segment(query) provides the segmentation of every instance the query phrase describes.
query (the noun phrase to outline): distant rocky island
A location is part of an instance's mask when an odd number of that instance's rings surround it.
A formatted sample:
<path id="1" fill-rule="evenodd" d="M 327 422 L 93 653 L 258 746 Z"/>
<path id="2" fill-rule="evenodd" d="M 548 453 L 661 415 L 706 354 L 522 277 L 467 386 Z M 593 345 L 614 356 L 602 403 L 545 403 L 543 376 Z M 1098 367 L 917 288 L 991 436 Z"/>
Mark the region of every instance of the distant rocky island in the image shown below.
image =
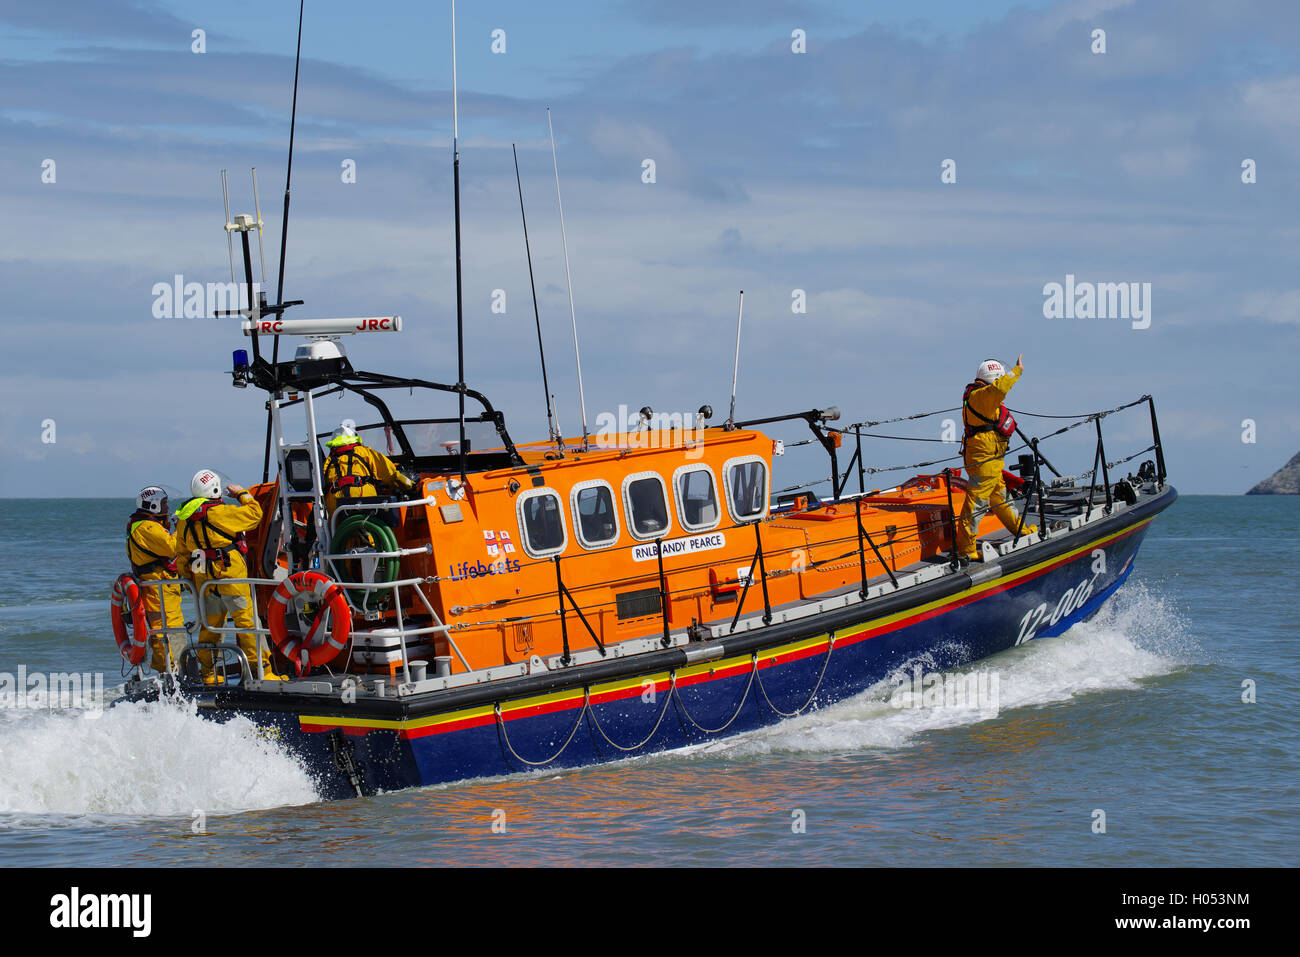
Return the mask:
<path id="1" fill-rule="evenodd" d="M 1271 476 L 1257 484 L 1245 494 L 1249 495 L 1284 494 L 1300 495 L 1300 453 L 1297 453 L 1281 468 Z"/>

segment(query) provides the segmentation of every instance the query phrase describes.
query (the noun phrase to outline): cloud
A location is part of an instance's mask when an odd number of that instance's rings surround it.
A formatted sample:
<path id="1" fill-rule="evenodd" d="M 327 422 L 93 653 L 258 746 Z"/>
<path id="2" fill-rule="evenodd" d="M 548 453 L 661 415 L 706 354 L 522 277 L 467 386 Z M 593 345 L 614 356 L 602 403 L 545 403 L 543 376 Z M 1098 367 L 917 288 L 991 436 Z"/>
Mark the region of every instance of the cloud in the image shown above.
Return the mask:
<path id="1" fill-rule="evenodd" d="M 1300 324 L 1300 288 L 1280 291 L 1255 291 L 1246 295 L 1240 307 L 1240 313 L 1243 317 L 1261 319 L 1271 323 L 1286 324 Z"/>
<path id="2" fill-rule="evenodd" d="M 626 0 L 616 8 L 619 14 L 635 21 L 653 26 L 708 27 L 733 27 L 739 23 L 751 26 L 779 23 L 794 27 L 837 22 L 842 18 L 827 9 L 825 5 L 795 0 L 713 0 L 703 3 L 692 0 L 660 0 L 650 3 L 639 0 Z"/>
<path id="3" fill-rule="evenodd" d="M 878 417 L 945 405 L 983 355 L 1025 352 L 1033 364 L 1021 397 L 1026 408 L 1076 413 L 1151 390 L 1170 411 L 1170 465 L 1192 463 L 1197 415 L 1208 411 L 1192 372 L 1208 349 L 1259 417 L 1281 406 L 1300 327 L 1300 294 L 1276 280 L 1294 268 L 1299 187 L 1282 172 L 1300 162 L 1296 78 L 1277 41 L 1300 27 L 1294 4 L 1246 0 L 1230 12 L 1161 0 L 1019 9 L 952 39 L 923 40 L 891 27 L 826 26 L 808 55 L 792 56 L 782 33 L 757 50 L 681 46 L 631 55 L 585 49 L 581 34 L 555 56 L 565 92 L 521 87 L 513 97 L 462 90 L 462 206 L 469 379 L 505 410 L 517 438 L 544 435 L 532 315 L 509 143 L 517 140 L 552 383 L 570 431 L 577 425 L 567 297 L 544 108 L 553 104 L 588 402 L 674 409 L 726 406 L 737 290 L 747 291 L 740 397 L 748 415 L 772 414 L 816 400 Z M 234 40 L 219 54 L 130 50 L 130 34 L 158 42 L 178 27 L 160 7 L 116 4 L 122 32 L 96 35 L 76 11 L 66 34 L 81 43 L 29 62 L 0 61 L 0 202 L 19 228 L 0 233 L 0 314 L 11 371 L 0 393 L 19 417 L 0 420 L 3 488 L 76 491 L 68 476 L 92 462 L 125 495 L 164 467 L 191 471 L 210 459 L 241 474 L 261 470 L 260 396 L 229 389 L 229 351 L 248 345 L 227 323 L 152 321 L 150 287 L 178 272 L 199 281 L 228 279 L 217 171 L 231 169 L 233 212 L 250 211 L 247 166 L 257 165 L 274 277 L 292 56 L 245 53 Z M 455 367 L 448 92 L 409 63 L 355 69 L 314 57 L 305 50 L 286 280 L 301 316 L 404 314 L 407 333 L 347 343 L 357 366 L 451 380 Z M 1043 320 L 1041 287 L 1071 272 L 1092 281 L 1153 281 L 1156 310 L 1151 330 Z M 773 4 L 629 6 L 623 16 L 753 27 L 829 8 Z M 112 435 L 141 408 L 161 424 L 78 453 L 63 437 Z M 60 445 L 41 454 L 31 424 L 50 414 L 60 421 Z M 1090 23 L 1107 28 L 1111 53 L 1088 53 Z M 1260 160 L 1260 184 L 1239 183 L 1242 157 Z M 488 311 L 493 288 L 508 290 L 508 315 Z M 58 184 L 40 183 L 42 158 L 58 159 Z M 23 29 L 53 29 L 43 8 L 25 16 Z M 958 184 L 939 183 L 939 162 L 956 160 Z M 790 313 L 792 289 L 808 292 L 808 314 Z M 357 183 L 340 182 L 341 159 L 357 161 Z M 643 158 L 656 159 L 657 183 L 640 182 Z M 239 36 L 218 11 L 211 26 Z"/>
<path id="4" fill-rule="evenodd" d="M 180 19 L 162 9 L 159 4 L 140 0 L 61 0 L 56 4 L 32 3 L 21 0 L 5 0 L 0 5 L 0 22 L 10 27 L 67 37 L 67 36 L 145 40 L 189 46 L 191 33 L 195 25 Z"/>

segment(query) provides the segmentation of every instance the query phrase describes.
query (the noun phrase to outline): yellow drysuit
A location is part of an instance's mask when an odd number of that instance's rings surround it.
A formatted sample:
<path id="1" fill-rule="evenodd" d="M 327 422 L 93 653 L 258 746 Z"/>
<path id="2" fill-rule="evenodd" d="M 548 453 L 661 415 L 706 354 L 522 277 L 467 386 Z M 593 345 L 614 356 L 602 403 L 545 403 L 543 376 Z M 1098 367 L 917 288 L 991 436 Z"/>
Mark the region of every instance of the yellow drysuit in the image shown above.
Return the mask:
<path id="1" fill-rule="evenodd" d="M 969 488 L 957 526 L 958 550 L 965 558 L 978 558 L 976 546 L 979 517 L 989 507 L 1006 528 L 1014 534 L 1020 525 L 1020 516 L 1008 502 L 1002 473 L 1009 440 L 989 425 L 989 420 L 996 423 L 1007 394 L 1020 378 L 1023 367 L 1018 363 L 1010 373 L 971 391 L 964 402 L 963 417 L 966 433 L 963 449 L 965 466 L 969 476 Z M 1021 531 L 1023 536 L 1038 531 L 1035 525 L 1026 524 Z"/>
<path id="2" fill-rule="evenodd" d="M 132 515 L 127 527 L 127 550 L 133 573 L 142 584 L 141 590 L 150 634 L 151 667 L 158 672 L 173 670 L 180 653 L 187 642 L 184 626 L 181 588 L 177 585 L 148 586 L 142 583 L 178 578 L 173 560 L 176 551 L 176 541 L 163 519 L 146 512 L 138 511 Z M 177 630 L 164 636 L 157 633 L 164 627 Z"/>
<path id="3" fill-rule="evenodd" d="M 221 635 L 209 629 L 223 627 L 228 613 L 237 627 L 252 629 L 258 625 L 253 610 L 250 585 L 244 583 L 214 586 L 203 593 L 203 584 L 209 580 L 249 578 L 247 564 L 236 543 L 238 534 L 258 528 L 263 516 L 262 508 L 247 491 L 242 491 L 237 506 L 224 504 L 218 499 L 191 499 L 177 512 L 176 554 L 182 569 L 188 572 L 202 598 L 206 626 L 200 630 L 200 643 L 220 643 Z M 266 673 L 272 673 L 269 651 L 252 630 L 237 634 L 237 643 L 246 656 L 256 678 L 259 657 Z M 199 654 L 205 682 L 214 683 L 211 654 Z"/>
<path id="4" fill-rule="evenodd" d="M 380 495 L 380 486 L 387 485 L 410 489 L 413 485 L 412 481 L 399 471 L 394 463 L 382 453 L 368 447 L 355 437 L 340 438 L 327 443 L 331 450 L 323 468 L 327 513 L 332 514 L 340 500 L 352 500 Z"/>

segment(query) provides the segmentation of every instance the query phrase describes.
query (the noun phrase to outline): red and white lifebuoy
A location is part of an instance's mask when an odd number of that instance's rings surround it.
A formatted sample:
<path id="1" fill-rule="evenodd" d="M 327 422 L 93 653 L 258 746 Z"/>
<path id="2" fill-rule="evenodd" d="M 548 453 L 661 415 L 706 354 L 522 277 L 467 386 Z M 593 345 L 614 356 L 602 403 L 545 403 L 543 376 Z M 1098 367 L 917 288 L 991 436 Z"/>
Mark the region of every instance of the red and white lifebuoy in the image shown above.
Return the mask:
<path id="1" fill-rule="evenodd" d="M 137 580 L 131 574 L 123 574 L 114 581 L 110 603 L 110 616 L 115 639 L 122 656 L 132 665 L 138 665 L 144 658 L 147 647 L 148 627 L 143 599 Z M 132 624 L 129 629 L 126 620 L 129 615 Z"/>
<path id="2" fill-rule="evenodd" d="M 343 589 L 326 576 L 316 571 L 301 571 L 283 580 L 273 594 L 268 613 L 268 626 L 272 643 L 278 651 L 293 663 L 299 676 L 332 660 L 347 647 L 351 626 L 351 614 Z M 291 604 L 299 600 L 312 602 L 320 609 L 306 635 L 289 634 L 286 623 L 286 614 Z M 332 621 L 330 632 L 322 637 L 317 637 L 317 631 L 324 619 L 327 608 Z"/>

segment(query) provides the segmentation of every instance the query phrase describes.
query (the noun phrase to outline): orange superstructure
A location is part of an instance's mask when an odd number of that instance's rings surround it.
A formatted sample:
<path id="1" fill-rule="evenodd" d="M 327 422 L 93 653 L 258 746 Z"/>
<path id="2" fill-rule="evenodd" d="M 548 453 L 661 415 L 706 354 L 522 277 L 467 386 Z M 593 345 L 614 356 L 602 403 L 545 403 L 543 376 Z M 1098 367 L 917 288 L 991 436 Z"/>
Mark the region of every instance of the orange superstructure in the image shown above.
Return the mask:
<path id="1" fill-rule="evenodd" d="M 893 570 L 947 555 L 952 546 L 949 498 L 943 475 L 916 478 L 901 488 L 834 503 L 819 503 L 805 495 L 778 509 L 770 506 L 773 440 L 757 430 L 712 428 L 700 431 L 658 430 L 620 435 L 584 451 L 573 441 L 559 455 L 552 444 L 519 447 L 523 465 L 468 474 L 463 490 L 455 477 L 421 475 L 417 493 L 433 501 L 400 508 L 395 538 L 404 550 L 432 544 L 431 553 L 402 557 L 399 578 L 426 578 L 420 589 L 448 633 L 432 636 L 436 656 L 451 657 L 453 673 L 562 654 L 566 629 L 571 650 L 620 642 L 733 619 L 743 596 L 747 614 L 859 587 L 863 578 L 887 574 L 869 541 Z M 417 595 L 403 600 L 403 620 L 408 623 L 430 617 Z M 960 509 L 965 486 L 956 480 L 952 499 Z M 381 625 L 397 616 L 390 607 L 376 617 Z M 253 491 L 270 502 L 274 484 Z M 860 513 L 864 537 L 860 541 L 856 518 Z"/>

